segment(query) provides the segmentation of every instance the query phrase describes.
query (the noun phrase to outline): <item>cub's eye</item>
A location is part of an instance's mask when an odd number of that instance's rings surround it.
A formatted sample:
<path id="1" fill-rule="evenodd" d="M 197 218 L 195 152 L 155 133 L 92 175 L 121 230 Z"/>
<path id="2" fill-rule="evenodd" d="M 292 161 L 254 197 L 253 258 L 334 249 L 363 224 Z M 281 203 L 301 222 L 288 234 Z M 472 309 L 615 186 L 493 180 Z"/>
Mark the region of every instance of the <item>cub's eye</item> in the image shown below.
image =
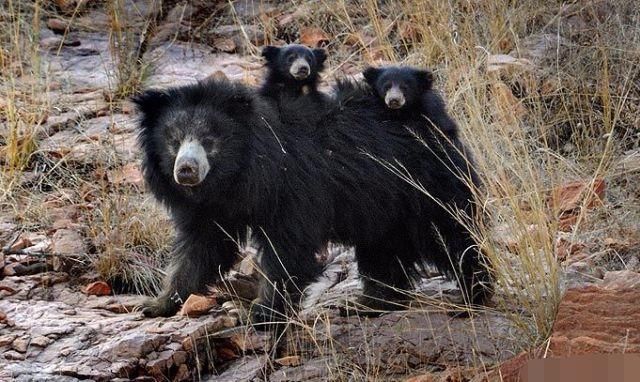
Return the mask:
<path id="1" fill-rule="evenodd" d="M 390 89 L 391 89 L 392 85 L 391 83 L 385 83 L 383 86 L 383 91 L 386 92 Z"/>
<path id="2" fill-rule="evenodd" d="M 289 55 L 287 58 L 287 62 L 289 63 L 293 63 L 295 61 L 296 57 L 295 55 Z"/>

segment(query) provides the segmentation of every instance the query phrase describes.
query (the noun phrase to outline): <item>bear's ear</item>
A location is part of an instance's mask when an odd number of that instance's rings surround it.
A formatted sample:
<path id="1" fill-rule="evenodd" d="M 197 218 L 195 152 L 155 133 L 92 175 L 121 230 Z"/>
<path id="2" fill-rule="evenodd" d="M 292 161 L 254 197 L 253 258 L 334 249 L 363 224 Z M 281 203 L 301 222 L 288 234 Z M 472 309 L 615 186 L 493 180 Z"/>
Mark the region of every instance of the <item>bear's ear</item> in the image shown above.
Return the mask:
<path id="1" fill-rule="evenodd" d="M 247 93 L 240 92 L 231 96 L 225 105 L 226 112 L 235 118 L 240 117 L 247 115 L 252 112 L 254 100 L 251 95 Z"/>
<path id="2" fill-rule="evenodd" d="M 314 56 L 317 63 L 317 65 L 321 67 L 324 63 L 327 57 L 326 51 L 324 49 L 318 48 L 317 49 L 313 49 L 312 52 Z"/>
<path id="3" fill-rule="evenodd" d="M 378 68 L 371 67 L 367 67 L 363 72 L 364 77 L 365 79 L 369 84 L 369 85 L 373 86 L 379 77 L 382 72 L 382 69 Z"/>
<path id="4" fill-rule="evenodd" d="M 155 90 L 151 89 L 139 94 L 132 97 L 132 102 L 136 105 L 137 109 L 147 117 L 153 116 L 158 114 L 160 110 L 168 104 L 169 100 L 169 96 L 166 92 L 159 90 Z"/>
<path id="5" fill-rule="evenodd" d="M 424 90 L 430 90 L 432 86 L 433 82 L 433 75 L 430 71 L 426 70 L 416 70 L 414 74 L 418 81 L 422 86 Z"/>
<path id="6" fill-rule="evenodd" d="M 281 48 L 274 46 L 265 46 L 262 51 L 262 55 L 268 62 L 272 62 L 275 60 L 281 49 Z"/>

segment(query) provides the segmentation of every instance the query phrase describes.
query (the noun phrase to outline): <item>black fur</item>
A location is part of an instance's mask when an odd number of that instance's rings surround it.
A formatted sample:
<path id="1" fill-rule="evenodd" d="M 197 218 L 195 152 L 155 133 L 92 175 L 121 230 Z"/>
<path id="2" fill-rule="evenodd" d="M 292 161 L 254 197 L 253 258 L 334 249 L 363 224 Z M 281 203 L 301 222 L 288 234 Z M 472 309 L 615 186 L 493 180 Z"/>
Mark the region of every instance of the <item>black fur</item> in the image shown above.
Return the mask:
<path id="1" fill-rule="evenodd" d="M 435 127 L 450 139 L 455 140 L 458 136 L 458 126 L 450 117 L 447 112 L 444 100 L 432 87 L 433 83 L 433 76 L 430 71 L 409 67 L 402 67 L 390 66 L 379 68 L 368 67 L 363 73 L 366 81 L 378 96 L 380 101 L 387 111 L 386 117 L 398 120 L 411 121 L 417 126 L 424 126 Z M 390 109 L 384 104 L 385 92 L 392 83 L 396 84 L 402 89 L 406 102 L 403 107 L 396 109 Z"/>
<path id="2" fill-rule="evenodd" d="M 370 106 L 373 98 L 362 86 L 342 82 L 329 108 L 318 111 L 320 123 L 313 125 L 294 122 L 282 123 L 273 105 L 256 96 L 244 86 L 223 81 L 210 81 L 161 92 L 149 91 L 135 99 L 142 116 L 139 139 L 144 155 L 144 176 L 152 192 L 170 211 L 178 234 L 170 273 L 162 295 L 146 305 L 144 312 L 150 316 L 175 314 L 179 304 L 170 298 L 175 295 L 184 300 L 191 293 L 200 291 L 227 271 L 236 259 L 237 248 L 232 239 L 245 237 L 247 225 L 252 227 L 253 239 L 260 247 L 260 266 L 277 290 L 264 281 L 260 293 L 261 305 L 285 312 L 284 294 L 296 302 L 301 292 L 322 271 L 313 255 L 331 241 L 355 246 L 358 264 L 364 283 L 365 302 L 374 306 L 378 297 L 384 301 L 402 298 L 391 287 L 408 288 L 424 263 L 434 264 L 449 277 L 457 275 L 466 300 L 482 304 L 491 293 L 490 276 L 483 264 L 482 256 L 469 232 L 436 203 L 380 163 L 402 163 L 410 176 L 431 192 L 432 196 L 448 206 L 457 206 L 474 218 L 471 190 L 456 173 L 466 169 L 463 158 L 435 134 L 425 133 L 423 145 L 397 121 L 380 121 L 378 111 Z M 211 170 L 202 184 L 195 187 L 178 186 L 171 177 L 174 143 L 170 137 L 185 132 L 200 137 L 208 137 L 220 150 L 208 158 Z M 282 112 L 294 114 L 312 107 L 312 101 L 302 98 L 283 106 Z M 267 308 L 257 310 L 256 321 L 268 320 Z"/>

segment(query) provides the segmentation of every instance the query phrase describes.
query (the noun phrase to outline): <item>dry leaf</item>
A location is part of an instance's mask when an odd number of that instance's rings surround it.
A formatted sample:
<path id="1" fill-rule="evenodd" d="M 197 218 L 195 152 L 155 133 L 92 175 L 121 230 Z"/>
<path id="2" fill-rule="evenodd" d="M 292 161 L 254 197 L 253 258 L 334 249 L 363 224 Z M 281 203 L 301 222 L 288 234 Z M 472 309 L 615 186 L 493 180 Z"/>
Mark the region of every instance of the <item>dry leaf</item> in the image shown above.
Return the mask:
<path id="1" fill-rule="evenodd" d="M 275 360 L 275 364 L 276 363 L 282 366 L 286 366 L 293 367 L 298 366 L 302 364 L 302 361 L 300 357 L 296 355 L 292 356 L 286 356 Z"/>
<path id="2" fill-rule="evenodd" d="M 83 290 L 84 293 L 90 295 L 103 296 L 111 294 L 111 288 L 108 283 L 102 281 L 98 281 L 88 284 Z"/>
<path id="3" fill-rule="evenodd" d="M 586 246 L 582 243 L 573 243 L 568 240 L 563 238 L 559 238 L 556 243 L 556 257 L 559 261 L 563 261 L 569 258 L 582 251 Z"/>
<path id="4" fill-rule="evenodd" d="M 329 43 L 330 40 L 328 35 L 320 28 L 305 28 L 300 31 L 300 43 L 304 45 L 311 47 L 319 47 Z"/>
<path id="5" fill-rule="evenodd" d="M 584 199 L 587 198 L 585 204 L 587 208 L 593 208 L 601 204 L 605 194 L 605 181 L 599 177 L 593 183 L 580 181 L 568 183 L 553 190 L 550 201 L 552 208 L 560 214 L 571 213 L 580 207 Z"/>
<path id="6" fill-rule="evenodd" d="M 207 313 L 213 307 L 216 305 L 216 299 L 212 297 L 191 294 L 184 303 L 178 315 L 185 316 L 190 316 L 192 317 L 201 315 Z"/>

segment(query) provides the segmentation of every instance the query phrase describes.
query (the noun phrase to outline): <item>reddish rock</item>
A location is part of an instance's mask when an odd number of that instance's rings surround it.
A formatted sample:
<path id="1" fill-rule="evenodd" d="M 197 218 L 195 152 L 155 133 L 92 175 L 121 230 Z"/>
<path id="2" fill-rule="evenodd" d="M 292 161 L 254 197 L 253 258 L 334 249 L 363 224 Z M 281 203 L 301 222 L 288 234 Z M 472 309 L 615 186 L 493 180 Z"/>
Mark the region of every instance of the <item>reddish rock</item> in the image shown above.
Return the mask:
<path id="1" fill-rule="evenodd" d="M 521 371 L 530 359 L 535 358 L 532 354 L 536 352 L 523 352 L 518 355 L 504 362 L 498 367 L 488 373 L 480 380 L 485 381 L 517 382 L 521 380 L 520 375 Z"/>
<path id="2" fill-rule="evenodd" d="M 573 355 L 596 353 L 636 353 L 640 352 L 640 296 L 639 288 L 617 289 L 613 290 L 595 286 L 591 286 L 581 289 L 569 290 L 565 295 L 559 307 L 550 342 L 548 354 L 555 357 L 567 357 Z"/>
<path id="3" fill-rule="evenodd" d="M 103 281 L 98 281 L 87 285 L 83 290 L 84 293 L 90 295 L 103 296 L 110 295 L 112 292 L 111 288 L 109 284 Z"/>

